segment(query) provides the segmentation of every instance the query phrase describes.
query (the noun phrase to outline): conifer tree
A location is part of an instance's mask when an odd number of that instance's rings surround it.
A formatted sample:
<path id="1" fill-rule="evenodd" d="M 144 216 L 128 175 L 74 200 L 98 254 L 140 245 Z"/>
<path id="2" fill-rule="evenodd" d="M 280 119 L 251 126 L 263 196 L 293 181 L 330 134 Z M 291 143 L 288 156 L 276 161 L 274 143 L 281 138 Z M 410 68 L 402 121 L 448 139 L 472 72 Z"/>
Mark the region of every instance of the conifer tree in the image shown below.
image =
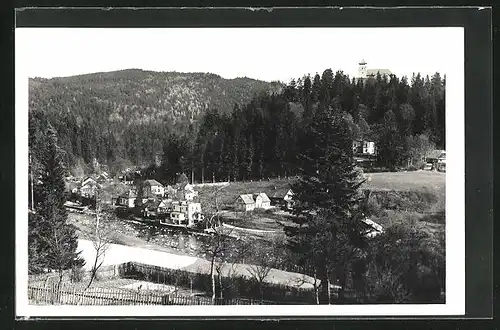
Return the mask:
<path id="1" fill-rule="evenodd" d="M 321 303 L 328 303 L 329 282 L 338 278 L 342 287 L 345 288 L 347 274 L 353 261 L 359 257 L 360 249 L 364 248 L 364 231 L 361 220 L 362 215 L 359 206 L 361 196 L 358 191 L 363 181 L 353 164 L 352 141 L 341 114 L 334 111 L 329 107 L 322 112 L 316 115 L 307 138 L 309 142 L 309 149 L 302 152 L 303 164 L 298 182 L 292 186 L 295 202 L 292 212 L 295 216 L 293 225 L 286 226 L 285 231 L 289 239 L 289 245 L 292 250 L 304 259 L 316 258 L 312 262 L 315 266 L 322 288 Z"/>
<path id="2" fill-rule="evenodd" d="M 385 114 L 383 124 L 382 126 L 378 143 L 379 146 L 377 155 L 379 164 L 384 167 L 394 170 L 401 165 L 405 157 L 404 141 L 399 131 L 394 113 L 390 110 Z"/>
<path id="3" fill-rule="evenodd" d="M 39 272 L 44 268 L 56 270 L 59 275 L 59 284 L 62 280 L 63 271 L 75 267 L 83 266 L 84 262 L 77 251 L 78 241 L 77 243 L 76 228 L 72 225 L 67 223 L 67 212 L 65 206 L 65 187 L 63 178 L 65 173 L 63 162 L 63 152 L 57 143 L 57 136 L 55 130 L 49 122 L 47 124 L 37 144 L 33 154 L 39 165 L 35 174 L 34 191 L 35 189 L 34 212 L 29 218 L 29 262 L 33 264 L 29 269 L 33 272 Z"/>

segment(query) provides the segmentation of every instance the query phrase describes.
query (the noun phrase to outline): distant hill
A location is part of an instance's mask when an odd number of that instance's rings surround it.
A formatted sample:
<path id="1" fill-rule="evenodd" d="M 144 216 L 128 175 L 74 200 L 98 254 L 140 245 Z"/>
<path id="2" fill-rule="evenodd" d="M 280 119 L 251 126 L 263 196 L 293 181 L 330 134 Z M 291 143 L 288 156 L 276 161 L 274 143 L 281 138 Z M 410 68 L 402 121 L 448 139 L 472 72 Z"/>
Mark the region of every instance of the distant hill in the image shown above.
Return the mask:
<path id="1" fill-rule="evenodd" d="M 87 111 L 89 107 L 97 106 L 105 110 L 110 122 L 145 123 L 150 121 L 167 120 L 171 122 L 190 120 L 196 120 L 209 108 L 216 108 L 223 112 L 231 111 L 235 103 L 240 104 L 247 104 L 253 96 L 264 91 L 270 91 L 279 92 L 282 87 L 280 83 L 271 83 L 248 78 L 225 79 L 217 75 L 208 73 L 189 73 L 144 71 L 137 69 L 89 74 L 69 77 L 48 79 L 40 78 L 30 79 L 30 108 L 42 108 L 52 111 L 69 111 L 79 115 Z"/>
<path id="2" fill-rule="evenodd" d="M 284 88 L 279 82 L 268 82 L 247 78 L 225 79 L 215 74 L 203 73 L 157 72 L 136 69 L 126 70 L 48 79 L 44 78 L 30 78 L 29 83 L 29 109 L 48 119 L 58 132 L 61 145 L 68 155 L 67 163 L 74 165 L 77 160 L 88 165 L 95 158 L 103 163 L 116 158 L 122 158 L 135 164 L 146 164 L 152 161 L 156 152 L 160 151 L 163 143 L 169 133 L 194 132 L 200 119 L 208 109 L 214 109 L 226 113 L 231 112 L 235 104 L 243 105 L 248 103 L 253 97 L 261 93 L 279 93 Z"/>

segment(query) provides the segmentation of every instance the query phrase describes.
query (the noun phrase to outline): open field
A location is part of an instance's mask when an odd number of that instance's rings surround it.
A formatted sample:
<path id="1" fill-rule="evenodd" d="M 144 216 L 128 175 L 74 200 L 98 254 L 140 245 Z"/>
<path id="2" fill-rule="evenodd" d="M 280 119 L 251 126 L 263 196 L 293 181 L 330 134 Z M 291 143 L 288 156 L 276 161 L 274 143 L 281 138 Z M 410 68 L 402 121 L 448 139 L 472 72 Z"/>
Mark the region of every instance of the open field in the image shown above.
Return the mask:
<path id="1" fill-rule="evenodd" d="M 402 191 L 426 189 L 440 193 L 444 191 L 445 187 L 446 173 L 427 171 L 412 171 L 410 172 L 394 172 L 368 173 L 364 174 L 367 180 L 362 187 L 363 189 L 378 190 L 391 190 Z M 201 187 L 197 188 L 200 194 L 200 200 L 213 203 L 214 199 L 214 193 L 218 188 L 218 198 L 222 205 L 231 205 L 236 198 L 241 194 L 264 192 L 271 192 L 276 189 L 288 189 L 293 182 L 293 179 L 274 179 L 270 180 L 247 182 L 232 182 L 228 185 L 221 187 Z"/>
<path id="2" fill-rule="evenodd" d="M 446 173 L 427 171 L 413 171 L 411 172 L 394 172 L 372 173 L 366 173 L 365 176 L 367 180 L 362 188 L 376 190 L 418 190 L 425 188 L 439 192 L 444 191 L 445 187 Z"/>
<path id="3" fill-rule="evenodd" d="M 378 223 L 386 227 L 396 222 L 416 220 L 437 227 L 444 226 L 445 194 L 446 173 L 427 171 L 413 171 L 411 172 L 394 172 L 368 173 L 364 174 L 366 181 L 361 188 L 371 190 L 370 202 L 371 212 L 368 216 Z M 223 215 L 224 221 L 228 224 L 247 229 L 268 230 L 280 231 L 281 228 L 277 221 L 286 221 L 286 214 L 277 210 L 271 213 L 254 211 L 245 213 L 226 211 Z M 230 207 L 236 198 L 241 194 L 260 192 L 271 192 L 275 189 L 288 189 L 293 181 L 282 179 L 251 182 L 232 182 L 228 185 L 218 190 L 219 203 L 224 207 Z M 214 194 L 216 187 L 200 187 L 199 191 L 203 209 L 207 209 L 205 205 L 214 204 Z"/>

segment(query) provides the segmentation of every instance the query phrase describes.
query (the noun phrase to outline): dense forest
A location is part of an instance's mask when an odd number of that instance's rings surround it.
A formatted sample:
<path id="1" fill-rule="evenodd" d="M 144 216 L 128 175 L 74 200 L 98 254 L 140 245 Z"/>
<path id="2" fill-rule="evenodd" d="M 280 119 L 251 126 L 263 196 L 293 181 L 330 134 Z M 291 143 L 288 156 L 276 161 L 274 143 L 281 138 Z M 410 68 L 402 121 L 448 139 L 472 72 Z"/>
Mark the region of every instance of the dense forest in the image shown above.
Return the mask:
<path id="1" fill-rule="evenodd" d="M 434 148 L 445 148 L 445 80 L 437 73 L 430 78 L 414 75 L 410 83 L 406 78 L 378 76 L 364 80 L 351 79 L 341 72 L 334 73 L 330 70 L 325 70 L 322 75 L 308 76 L 290 82 L 281 93 L 259 95 L 246 105 L 235 105 L 231 114 L 209 109 L 204 116 L 197 133 L 193 132 L 182 136 L 172 134 L 164 144 L 162 167 L 151 166 L 148 174 L 165 181 L 172 181 L 179 172 L 191 173 L 195 181 L 248 180 L 296 175 L 302 164 L 297 155 L 310 148 L 312 122 L 317 120 L 316 115 L 327 107 L 342 115 L 352 139 L 364 139 L 376 142 L 378 153 L 378 166 L 391 170 L 399 168 L 420 168 L 425 152 Z"/>
<path id="2" fill-rule="evenodd" d="M 244 104 L 250 101 L 254 96 L 266 91 L 279 92 L 282 87 L 281 83 L 270 83 L 246 78 L 224 79 L 214 74 L 197 73 L 153 72 L 133 69 L 120 71 L 51 79 L 37 78 L 29 79 L 29 107 L 31 116 L 35 116 L 34 112 L 39 112 L 51 123 L 58 133 L 59 144 L 65 151 L 65 163 L 79 174 L 92 170 L 91 165 L 95 157 L 100 163 L 109 165 L 110 169 L 120 169 L 125 166 L 149 164 L 153 161 L 156 153 L 161 150 L 164 142 L 170 133 L 183 134 L 197 129 L 199 120 L 209 108 L 215 108 L 222 112 L 230 112 L 234 104 Z"/>
<path id="3" fill-rule="evenodd" d="M 381 75 L 363 80 L 350 78 L 342 72 L 335 72 L 327 68 L 321 75 L 307 76 L 292 81 L 287 85 L 257 81 L 246 78 L 227 80 L 211 74 L 158 73 L 135 70 L 45 80 L 37 78 L 30 81 L 30 108 L 32 112 L 40 111 L 57 130 L 61 147 L 65 150 L 67 164 L 73 169 L 90 171 L 93 158 L 113 169 L 120 169 L 127 165 L 149 165 L 149 175 L 166 182 L 174 180 L 177 173 L 186 172 L 197 181 L 246 180 L 295 175 L 302 164 L 296 155 L 308 147 L 308 138 L 312 121 L 321 109 L 330 108 L 341 113 L 353 139 L 366 139 L 377 143 L 379 167 L 390 169 L 401 167 L 417 168 L 425 150 L 445 147 L 445 78 L 436 73 L 431 78 L 416 74 L 411 78 Z M 154 164 L 155 154 L 162 152 L 162 165 L 157 168 Z"/>

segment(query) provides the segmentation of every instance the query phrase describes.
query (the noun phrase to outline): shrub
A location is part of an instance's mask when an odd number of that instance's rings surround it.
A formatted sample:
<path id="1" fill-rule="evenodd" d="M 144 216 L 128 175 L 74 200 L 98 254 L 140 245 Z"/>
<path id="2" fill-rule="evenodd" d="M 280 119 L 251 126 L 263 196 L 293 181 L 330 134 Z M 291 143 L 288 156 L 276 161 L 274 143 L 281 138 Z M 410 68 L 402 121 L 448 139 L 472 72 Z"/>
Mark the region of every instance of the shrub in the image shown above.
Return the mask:
<path id="1" fill-rule="evenodd" d="M 211 292 L 212 284 L 210 275 L 205 273 L 194 273 L 179 269 L 172 269 L 130 262 L 126 266 L 122 268 L 125 276 L 133 276 L 140 279 L 183 287 L 190 288 L 192 279 L 193 289 L 199 290 L 205 292 Z M 254 279 L 239 275 L 230 277 L 223 276 L 222 281 L 222 286 L 223 296 L 227 298 L 244 297 L 254 299 L 260 299 L 260 292 L 259 283 Z M 297 302 L 301 301 L 306 302 L 310 302 L 314 301 L 314 293 L 312 290 L 300 289 L 293 287 L 283 285 L 264 283 L 263 290 L 263 300 L 286 301 Z M 220 284 L 216 280 L 216 291 L 220 293 Z"/>
<path id="2" fill-rule="evenodd" d="M 85 275 L 85 271 L 84 271 L 83 267 L 73 266 L 71 269 L 70 274 L 70 278 L 71 282 L 76 283 L 78 283 L 82 281 Z"/>

